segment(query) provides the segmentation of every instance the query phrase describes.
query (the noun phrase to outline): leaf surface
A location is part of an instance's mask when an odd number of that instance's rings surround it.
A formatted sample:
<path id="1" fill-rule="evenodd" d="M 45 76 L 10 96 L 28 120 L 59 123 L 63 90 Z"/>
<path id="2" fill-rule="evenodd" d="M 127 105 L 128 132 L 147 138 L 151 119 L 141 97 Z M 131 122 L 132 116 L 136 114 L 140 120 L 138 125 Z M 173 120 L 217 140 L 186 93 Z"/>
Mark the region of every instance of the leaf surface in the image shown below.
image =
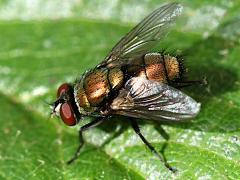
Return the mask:
<path id="1" fill-rule="evenodd" d="M 97 128 L 93 129 L 85 134 L 86 144 L 79 158 L 74 164 L 68 166 L 64 163 L 73 155 L 78 145 L 77 128 L 69 128 L 57 119 L 49 119 L 49 108 L 44 101 L 51 102 L 55 99 L 57 87 L 64 82 L 71 82 L 80 77 L 83 72 L 99 63 L 118 40 L 140 19 L 146 14 L 160 4 L 156 1 L 147 2 L 143 1 L 115 1 L 111 5 L 110 1 L 104 1 L 94 4 L 95 0 L 71 6 L 71 10 L 66 10 L 66 6 L 60 4 L 59 9 L 72 12 L 64 17 L 60 12 L 47 14 L 43 7 L 56 7 L 46 1 L 34 6 L 37 13 L 28 15 L 24 11 L 26 4 L 20 0 L 18 6 L 22 5 L 22 11 L 14 8 L 9 10 L 8 17 L 5 12 L 15 1 L 1 1 L 0 6 L 0 27 L 1 31 L 0 40 L 0 101 L 1 105 L 0 128 L 0 178 L 5 179 L 162 179 L 170 178 L 181 179 L 239 179 L 240 175 L 240 62 L 240 26 L 239 15 L 240 5 L 238 1 L 223 1 L 215 2 L 206 1 L 184 2 L 184 13 L 167 37 L 159 45 L 156 50 L 167 48 L 167 52 L 181 52 L 184 56 L 188 79 L 199 79 L 206 77 L 208 81 L 208 86 L 194 86 L 182 90 L 203 104 L 199 116 L 190 122 L 174 124 L 165 123 L 161 126 L 168 134 L 170 138 L 168 142 L 160 135 L 159 124 L 149 124 L 142 120 L 141 129 L 148 140 L 155 146 L 158 151 L 163 151 L 169 164 L 179 170 L 175 175 L 169 172 L 163 165 L 143 144 L 127 123 L 126 118 L 114 118 Z M 128 16 L 133 17 L 131 22 Z M 87 123 L 85 119 L 81 124 Z"/>

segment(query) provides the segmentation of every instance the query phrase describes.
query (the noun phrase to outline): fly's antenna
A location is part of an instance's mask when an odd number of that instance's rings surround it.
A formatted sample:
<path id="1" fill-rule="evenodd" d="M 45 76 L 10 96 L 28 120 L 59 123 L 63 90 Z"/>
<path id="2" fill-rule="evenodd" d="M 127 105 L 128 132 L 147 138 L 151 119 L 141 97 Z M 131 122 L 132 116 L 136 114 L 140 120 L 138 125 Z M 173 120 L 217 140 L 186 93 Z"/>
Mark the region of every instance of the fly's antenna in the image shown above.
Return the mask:
<path id="1" fill-rule="evenodd" d="M 44 99 L 42 99 L 42 102 L 50 107 L 51 111 L 52 112 L 47 113 L 50 114 L 48 116 L 48 120 L 52 118 L 55 114 L 55 105 L 54 104 L 56 103 L 50 103 L 48 102 Z"/>
<path id="2" fill-rule="evenodd" d="M 42 102 L 47 105 L 52 106 L 53 104 L 54 103 L 50 103 L 48 102 L 44 99 L 42 99 Z"/>

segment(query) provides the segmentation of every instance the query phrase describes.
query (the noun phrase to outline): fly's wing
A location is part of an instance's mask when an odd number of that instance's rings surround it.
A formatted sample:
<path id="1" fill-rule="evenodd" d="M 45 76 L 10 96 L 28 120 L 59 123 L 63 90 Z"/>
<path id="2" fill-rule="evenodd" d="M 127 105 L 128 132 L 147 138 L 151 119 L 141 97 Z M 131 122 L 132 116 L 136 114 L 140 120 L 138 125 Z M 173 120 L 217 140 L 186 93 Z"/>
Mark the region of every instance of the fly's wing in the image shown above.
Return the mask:
<path id="1" fill-rule="evenodd" d="M 198 103 L 190 97 L 178 90 L 165 84 L 160 83 L 155 81 L 151 81 L 141 77 L 134 77 L 127 81 L 124 88 L 120 92 L 117 98 L 115 98 L 111 105 L 111 109 L 112 108 L 116 114 L 133 117 L 159 121 L 168 120 L 177 121 L 195 117 L 198 113 L 200 109 L 200 103 Z"/>
<path id="2" fill-rule="evenodd" d="M 171 3 L 163 6 L 157 9 L 150 14 L 144 19 L 135 27 L 124 37 L 118 42 L 108 55 L 103 62 L 98 65 L 101 66 L 109 66 L 107 67 L 119 66 L 128 63 L 128 61 L 132 59 L 147 53 L 166 33 L 169 26 L 176 18 L 176 17 L 180 15 L 182 8 L 181 4 L 175 3 Z"/>

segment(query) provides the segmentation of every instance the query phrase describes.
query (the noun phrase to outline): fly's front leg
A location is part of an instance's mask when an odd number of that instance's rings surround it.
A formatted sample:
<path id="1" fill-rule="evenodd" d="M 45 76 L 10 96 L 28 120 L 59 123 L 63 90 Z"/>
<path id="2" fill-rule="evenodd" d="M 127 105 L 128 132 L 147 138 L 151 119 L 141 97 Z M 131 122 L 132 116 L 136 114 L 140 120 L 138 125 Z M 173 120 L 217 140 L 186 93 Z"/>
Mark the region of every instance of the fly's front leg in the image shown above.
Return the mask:
<path id="1" fill-rule="evenodd" d="M 151 151 L 152 152 L 153 152 L 165 166 L 168 169 L 173 172 L 176 172 L 176 169 L 172 168 L 166 161 L 155 149 L 145 138 L 142 134 L 138 125 L 137 121 L 135 119 L 131 118 L 130 120 L 132 127 L 134 130 L 138 135 L 144 143 Z"/>
<path id="2" fill-rule="evenodd" d="M 80 153 L 80 151 L 84 144 L 83 132 L 97 126 L 98 125 L 102 123 L 105 119 L 104 117 L 99 117 L 101 118 L 97 118 L 89 123 L 81 127 L 79 131 L 79 145 L 73 157 L 68 161 L 67 160 L 67 164 L 70 164 L 77 159 Z"/>

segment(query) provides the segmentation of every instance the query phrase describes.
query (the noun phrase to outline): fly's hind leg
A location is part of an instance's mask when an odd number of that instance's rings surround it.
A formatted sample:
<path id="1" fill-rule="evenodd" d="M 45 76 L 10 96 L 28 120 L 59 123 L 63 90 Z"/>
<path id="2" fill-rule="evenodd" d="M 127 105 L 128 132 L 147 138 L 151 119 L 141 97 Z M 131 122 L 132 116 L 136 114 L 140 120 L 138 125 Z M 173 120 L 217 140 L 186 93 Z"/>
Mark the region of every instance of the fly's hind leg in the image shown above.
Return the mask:
<path id="1" fill-rule="evenodd" d="M 165 131 L 161 125 L 157 125 L 156 127 L 155 125 L 155 128 L 166 141 L 165 140 L 160 151 L 162 155 L 164 162 L 167 162 L 167 160 L 165 156 L 165 149 L 167 148 L 168 144 L 168 142 L 170 138 L 166 131 Z"/>
<path id="2" fill-rule="evenodd" d="M 155 128 L 166 141 L 168 141 L 170 138 L 168 134 L 163 128 L 161 125 L 157 124 L 156 123 Z"/>
<path id="3" fill-rule="evenodd" d="M 68 161 L 67 160 L 67 164 L 70 164 L 77 159 L 80 153 L 80 151 L 84 144 L 83 132 L 97 126 L 98 125 L 102 123 L 105 119 L 104 117 L 99 117 L 101 118 L 97 118 L 89 123 L 81 127 L 79 131 L 79 145 L 73 157 Z"/>
<path id="4" fill-rule="evenodd" d="M 173 86 L 177 88 L 190 87 L 188 86 L 197 85 L 204 85 L 202 86 L 207 85 L 207 81 L 205 77 L 201 80 L 195 80 L 187 81 L 177 82 L 173 82 L 172 85 Z"/>
<path id="5" fill-rule="evenodd" d="M 137 121 L 133 118 L 130 119 L 130 120 L 132 127 L 134 130 L 138 135 L 144 143 L 151 151 L 152 153 L 158 157 L 160 161 L 164 164 L 166 168 L 173 172 L 176 172 L 176 169 L 172 168 L 166 161 L 165 158 L 163 158 L 161 154 L 158 153 L 155 149 L 145 138 L 142 134 L 138 125 Z"/>

